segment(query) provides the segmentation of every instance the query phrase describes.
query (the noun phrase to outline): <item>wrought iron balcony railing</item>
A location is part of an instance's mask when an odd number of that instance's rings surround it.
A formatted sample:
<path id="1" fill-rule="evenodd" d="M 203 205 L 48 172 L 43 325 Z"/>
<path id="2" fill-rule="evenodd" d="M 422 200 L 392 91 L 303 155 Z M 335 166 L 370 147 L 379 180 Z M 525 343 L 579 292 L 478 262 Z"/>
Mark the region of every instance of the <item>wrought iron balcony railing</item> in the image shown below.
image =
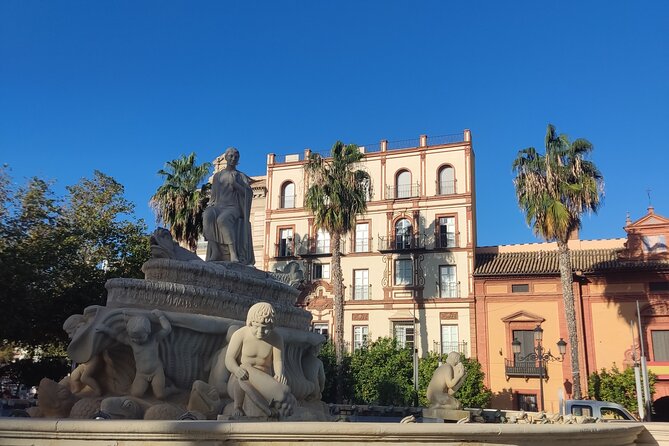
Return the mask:
<path id="1" fill-rule="evenodd" d="M 507 377 L 537 377 L 541 376 L 541 368 L 538 361 L 518 361 L 505 359 L 505 371 Z M 545 368 L 543 372 L 543 378 L 548 378 Z"/>
<path id="2" fill-rule="evenodd" d="M 402 236 L 389 237 L 379 236 L 379 241 L 378 243 L 379 251 L 407 251 L 420 249 L 424 248 L 423 238 L 419 235 L 400 235 Z"/>

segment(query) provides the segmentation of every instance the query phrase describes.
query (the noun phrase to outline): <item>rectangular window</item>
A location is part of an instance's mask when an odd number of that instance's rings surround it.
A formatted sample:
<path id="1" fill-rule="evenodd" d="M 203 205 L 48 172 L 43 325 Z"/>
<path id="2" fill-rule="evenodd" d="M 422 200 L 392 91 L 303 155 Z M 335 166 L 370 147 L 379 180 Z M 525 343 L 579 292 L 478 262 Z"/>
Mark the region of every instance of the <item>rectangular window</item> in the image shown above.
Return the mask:
<path id="1" fill-rule="evenodd" d="M 325 279 L 330 279 L 330 264 L 326 264 L 315 263 L 313 266 L 313 272 L 312 277 L 314 280 Z"/>
<path id="2" fill-rule="evenodd" d="M 440 273 L 439 276 L 440 279 L 439 284 L 439 294 L 441 298 L 445 298 L 458 297 L 458 287 L 456 269 L 456 265 L 442 265 L 438 268 Z"/>
<path id="3" fill-rule="evenodd" d="M 395 285 L 412 285 L 413 281 L 412 259 L 396 259 L 394 265 L 395 263 L 395 275 L 394 279 Z"/>
<path id="4" fill-rule="evenodd" d="M 353 300 L 365 300 L 369 299 L 369 288 L 368 269 L 358 269 L 354 271 L 354 281 Z"/>
<path id="5" fill-rule="evenodd" d="M 396 322 L 394 325 L 394 336 L 397 341 L 398 346 L 401 348 L 407 347 L 413 350 L 414 346 L 414 324 L 411 322 Z"/>
<path id="6" fill-rule="evenodd" d="M 529 284 L 512 284 L 512 293 L 525 293 L 529 292 Z"/>
<path id="7" fill-rule="evenodd" d="M 652 343 L 653 355 L 653 360 L 658 362 L 663 361 L 669 361 L 669 330 L 651 330 Z"/>
<path id="8" fill-rule="evenodd" d="M 459 345 L 458 325 L 441 325 L 441 354 L 448 354 L 452 352 L 460 352 Z"/>
<path id="9" fill-rule="evenodd" d="M 356 350 L 364 346 L 366 346 L 368 338 L 368 326 L 353 326 L 353 349 Z"/>
<path id="10" fill-rule="evenodd" d="M 521 350 L 519 354 L 514 354 L 514 363 L 516 366 L 521 365 L 534 365 L 537 361 L 530 360 L 526 360 L 522 362 L 520 360 L 521 357 L 525 357 L 535 351 L 534 330 L 513 330 L 512 334 L 514 339 L 517 339 L 521 344 Z"/>
<path id="11" fill-rule="evenodd" d="M 279 230 L 279 236 L 278 257 L 285 257 L 292 256 L 294 251 L 293 248 L 293 232 L 292 228 L 285 228 Z"/>
<path id="12" fill-rule="evenodd" d="M 355 242 L 355 252 L 369 252 L 369 223 L 356 223 Z"/>
<path id="13" fill-rule="evenodd" d="M 321 254 L 325 254 L 330 253 L 330 234 L 326 231 L 320 228 L 317 233 L 316 240 L 316 253 Z"/>
<path id="14" fill-rule="evenodd" d="M 438 247 L 442 248 L 455 247 L 455 217 L 440 217 L 438 225 Z"/>
<path id="15" fill-rule="evenodd" d="M 323 335 L 326 338 L 328 338 L 329 332 L 328 324 L 326 323 L 314 323 L 313 326 L 313 332 L 316 333 Z"/>
<path id="16" fill-rule="evenodd" d="M 649 290 L 652 292 L 660 292 L 669 291 L 669 282 L 665 281 L 663 282 L 650 282 L 649 285 Z"/>
<path id="17" fill-rule="evenodd" d="M 538 412 L 537 403 L 537 398 L 536 394 L 523 394 L 517 393 L 517 402 L 518 410 L 533 412 Z"/>

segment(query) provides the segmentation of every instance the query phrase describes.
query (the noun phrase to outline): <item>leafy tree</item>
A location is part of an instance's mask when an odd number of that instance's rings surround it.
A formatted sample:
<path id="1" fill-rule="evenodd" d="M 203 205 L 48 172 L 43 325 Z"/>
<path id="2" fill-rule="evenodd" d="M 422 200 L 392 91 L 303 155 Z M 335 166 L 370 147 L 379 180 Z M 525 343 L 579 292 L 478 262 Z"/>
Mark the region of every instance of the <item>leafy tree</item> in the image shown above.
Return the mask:
<path id="1" fill-rule="evenodd" d="M 577 399 L 581 398 L 581 387 L 574 299 L 572 286 L 573 280 L 568 244 L 569 234 L 581 227 L 581 215 L 586 212 L 596 212 L 601 204 L 603 192 L 603 178 L 596 166 L 585 158 L 594 150 L 592 144 L 583 138 L 570 142 L 565 134 L 558 135 L 554 126 L 549 123 L 545 139 L 545 154 L 539 154 L 533 146 L 520 151 L 513 163 L 513 169 L 516 174 L 514 181 L 518 202 L 525 214 L 527 223 L 532 227 L 535 233 L 548 241 L 557 241 L 559 265 L 568 332 L 573 386 L 573 398 Z"/>
<path id="2" fill-rule="evenodd" d="M 336 363 L 336 359 L 334 346 L 332 342 L 328 341 L 323 346 L 319 354 L 319 358 L 323 362 L 325 375 L 325 386 L 323 392 L 322 400 L 329 403 L 335 403 L 337 400 L 342 401 L 353 401 L 353 376 L 351 372 L 351 356 L 347 354 L 344 355 L 343 366 L 343 371 L 344 375 L 342 378 L 344 384 L 342 393 L 338 395 L 336 384 L 338 382 L 337 375 L 338 369 Z"/>
<path id="3" fill-rule="evenodd" d="M 325 158 L 316 153 L 311 154 L 305 166 L 308 177 L 308 188 L 305 199 L 305 206 L 314 216 L 315 227 L 325 229 L 330 234 L 332 251 L 331 267 L 333 291 L 334 329 L 334 340 L 336 362 L 340 370 L 337 375 L 341 381 L 343 377 L 344 339 L 343 321 L 344 311 L 344 301 L 343 278 L 341 266 L 341 240 L 354 228 L 357 215 L 365 212 L 367 208 L 366 198 L 371 191 L 371 181 L 368 173 L 357 168 L 364 155 L 355 144 L 344 145 L 340 140 L 332 146 L 330 158 Z M 338 381 L 339 394 L 343 393 L 343 382 Z"/>
<path id="4" fill-rule="evenodd" d="M 158 174 L 164 177 L 164 182 L 152 197 L 150 201 L 158 222 L 168 226 L 174 239 L 184 246 L 195 252 L 197 248 L 197 242 L 203 226 L 202 213 L 207 206 L 210 184 L 205 181 L 211 171 L 211 163 L 206 162 L 200 165 L 196 165 L 195 152 L 187 156 L 183 155 L 179 158 L 167 162 L 164 169 L 159 170 Z"/>
<path id="5" fill-rule="evenodd" d="M 385 337 L 377 340 L 354 351 L 351 360 L 351 373 L 353 377 L 353 385 L 354 391 L 353 402 L 357 404 L 368 404 L 410 406 L 414 397 L 413 376 L 413 361 L 411 348 L 399 348 L 396 339 Z"/>
<path id="6" fill-rule="evenodd" d="M 30 355 L 53 346 L 60 352 L 68 340 L 61 326 L 70 314 L 81 313 L 86 306 L 105 303 L 105 281 L 113 276 L 142 277 L 140 266 L 150 256 L 144 221 L 128 218 L 134 210 L 133 205 L 123 198 L 123 187 L 112 178 L 96 171 L 91 179 L 83 179 L 75 185 L 68 187 L 68 195 L 64 198 L 55 197 L 49 183 L 37 178 L 30 179 L 26 185 L 8 193 L 4 213 L 0 217 L 0 304 L 3 309 L 3 322 L 0 326 L 0 338 L 15 346 L 27 349 Z"/>
<path id="7" fill-rule="evenodd" d="M 485 375 L 481 369 L 481 364 L 474 358 L 460 357 L 465 367 L 466 373 L 463 383 L 454 396 L 457 399 L 462 403 L 463 407 L 480 408 L 488 407 L 493 393 L 484 384 L 484 379 Z M 430 352 L 426 357 L 420 359 L 419 364 L 419 387 L 420 405 L 427 408 L 429 405 L 426 395 L 427 388 L 434 372 L 439 365 L 439 361 L 445 362 L 445 355 Z"/>
<path id="8" fill-rule="evenodd" d="M 638 408 L 636 392 L 636 385 L 634 369 L 630 366 L 621 372 L 614 363 L 610 371 L 604 368 L 599 372 L 592 373 L 588 378 L 588 384 L 591 397 L 597 400 L 615 402 L 622 405 L 632 412 L 638 414 Z M 654 392 L 656 377 L 653 373 L 649 371 L 649 382 L 652 396 Z"/>

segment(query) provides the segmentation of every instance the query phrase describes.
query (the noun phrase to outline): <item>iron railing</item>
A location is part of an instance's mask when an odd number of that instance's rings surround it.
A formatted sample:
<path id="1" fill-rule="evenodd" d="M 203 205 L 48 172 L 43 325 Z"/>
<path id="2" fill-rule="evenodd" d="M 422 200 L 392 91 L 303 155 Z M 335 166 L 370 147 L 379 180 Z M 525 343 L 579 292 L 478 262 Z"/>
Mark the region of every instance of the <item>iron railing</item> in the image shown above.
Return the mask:
<path id="1" fill-rule="evenodd" d="M 424 248 L 424 243 L 422 237 L 418 235 L 401 235 L 392 237 L 379 236 L 378 246 L 380 251 L 406 251 Z"/>
<path id="2" fill-rule="evenodd" d="M 506 376 L 511 377 L 537 377 L 541 376 L 541 367 L 537 361 L 517 361 L 513 360 L 505 359 L 505 370 Z M 547 374 L 544 368 L 543 378 L 547 378 Z"/>
<path id="3" fill-rule="evenodd" d="M 395 200 L 396 199 L 402 199 L 418 197 L 420 194 L 420 183 L 411 183 L 413 184 L 395 186 L 391 185 L 386 186 L 386 198 Z"/>

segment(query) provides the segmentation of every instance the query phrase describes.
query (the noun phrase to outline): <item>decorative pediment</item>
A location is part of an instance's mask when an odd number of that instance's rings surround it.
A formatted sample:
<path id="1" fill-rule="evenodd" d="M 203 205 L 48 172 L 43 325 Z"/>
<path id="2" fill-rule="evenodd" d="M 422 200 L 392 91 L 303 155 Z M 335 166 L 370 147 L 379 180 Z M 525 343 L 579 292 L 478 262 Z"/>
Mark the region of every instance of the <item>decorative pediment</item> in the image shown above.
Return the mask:
<path id="1" fill-rule="evenodd" d="M 627 252 L 622 254 L 623 257 L 632 258 L 660 258 L 669 256 L 669 219 L 656 214 L 651 206 L 647 215 L 633 223 L 629 222 L 624 228 L 628 235 L 628 240 L 626 244 Z"/>
<path id="2" fill-rule="evenodd" d="M 538 324 L 540 324 L 545 321 L 545 318 L 529 312 L 523 311 L 519 311 L 501 319 L 504 323 L 515 322 L 532 322 Z"/>

